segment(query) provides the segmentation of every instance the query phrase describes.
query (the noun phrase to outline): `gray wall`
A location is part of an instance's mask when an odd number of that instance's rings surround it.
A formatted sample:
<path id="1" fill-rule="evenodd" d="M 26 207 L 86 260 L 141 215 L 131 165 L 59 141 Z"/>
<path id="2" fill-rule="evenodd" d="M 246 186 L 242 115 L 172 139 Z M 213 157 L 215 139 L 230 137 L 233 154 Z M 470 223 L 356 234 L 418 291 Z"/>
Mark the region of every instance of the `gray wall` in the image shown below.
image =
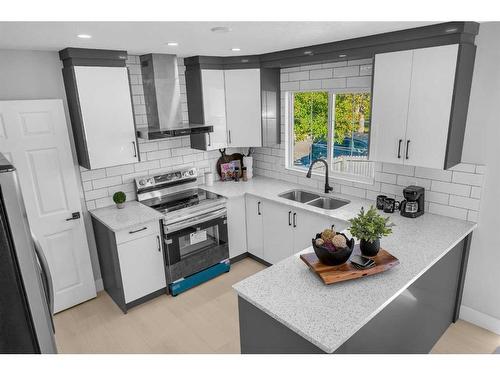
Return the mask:
<path id="1" fill-rule="evenodd" d="M 477 44 L 477 51 L 467 125 L 466 140 L 463 156 L 464 160 L 471 162 L 484 163 L 487 167 L 482 195 L 478 228 L 474 233 L 464 293 L 463 303 L 467 308 L 462 310 L 462 317 L 500 333 L 500 295 L 499 291 L 500 279 L 500 249 L 497 236 L 499 219 L 500 203 L 498 196 L 500 184 L 500 155 L 499 150 L 500 128 L 498 110 L 500 103 L 500 70 L 498 66 L 500 59 L 500 49 L 497 44 L 500 39 L 500 22 L 481 23 Z"/>
<path id="2" fill-rule="evenodd" d="M 57 52 L 37 51 L 5 50 L 0 50 L 0 100 L 58 99 L 63 100 L 67 123 L 70 134 L 72 135 L 61 69 L 62 65 Z M 87 211 L 80 179 L 80 170 L 77 164 L 73 137 L 70 135 L 70 140 L 80 192 L 84 220 L 89 243 L 92 266 L 95 280 L 100 280 L 101 276 L 91 221 Z"/>

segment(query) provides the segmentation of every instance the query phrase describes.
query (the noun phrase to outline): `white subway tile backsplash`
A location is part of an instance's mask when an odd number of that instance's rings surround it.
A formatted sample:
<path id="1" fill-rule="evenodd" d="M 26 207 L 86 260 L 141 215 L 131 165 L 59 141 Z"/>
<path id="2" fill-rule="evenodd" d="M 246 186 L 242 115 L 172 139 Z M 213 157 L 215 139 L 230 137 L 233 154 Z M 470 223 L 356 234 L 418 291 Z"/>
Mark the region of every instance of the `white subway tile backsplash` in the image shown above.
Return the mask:
<path id="1" fill-rule="evenodd" d="M 434 191 L 469 197 L 468 196 L 470 195 L 471 187 L 467 185 L 458 184 L 439 181 L 433 179 L 431 186 L 431 190 Z"/>
<path id="2" fill-rule="evenodd" d="M 347 80 L 347 85 L 348 87 L 357 88 L 370 88 L 371 86 L 371 76 L 361 76 L 359 77 L 348 77 Z"/>
<path id="3" fill-rule="evenodd" d="M 383 164 L 382 168 L 383 172 L 390 173 L 399 174 L 409 176 L 414 176 L 415 172 L 415 167 L 413 166 L 407 166 L 398 164 L 394 164 L 384 163 Z"/>
<path id="4" fill-rule="evenodd" d="M 467 218 L 467 210 L 462 208 L 454 207 L 446 205 L 437 204 L 437 203 L 430 202 L 428 211 L 434 214 L 446 216 L 459 219 L 466 220 Z"/>
<path id="5" fill-rule="evenodd" d="M 300 86 L 300 82 L 296 81 L 294 82 L 284 82 L 281 84 L 281 88 L 282 90 L 291 91 L 295 91 L 299 90 Z"/>
<path id="6" fill-rule="evenodd" d="M 480 200 L 478 199 L 460 196 L 450 195 L 449 204 L 451 206 L 459 207 L 474 210 L 479 210 L 479 208 Z"/>
<path id="7" fill-rule="evenodd" d="M 397 185 L 399 185 L 405 187 L 411 185 L 415 185 L 423 187 L 427 190 L 429 190 L 431 186 L 431 180 L 419 178 L 412 176 L 399 175 L 397 178 Z"/>
<path id="8" fill-rule="evenodd" d="M 476 186 L 482 186 L 483 180 L 483 175 L 470 173 L 460 172 L 454 171 L 453 174 L 452 178 L 452 182 L 471 185 Z"/>
<path id="9" fill-rule="evenodd" d="M 87 200 L 94 200 L 100 198 L 107 197 L 108 195 L 108 189 L 106 188 L 100 188 L 102 189 L 90 190 L 92 191 L 87 191 L 84 193 L 86 201 Z"/>
<path id="10" fill-rule="evenodd" d="M 472 210 L 468 210 L 467 219 L 467 221 L 476 222 L 480 221 L 479 220 L 479 212 L 477 211 Z"/>
<path id="11" fill-rule="evenodd" d="M 122 175 L 135 172 L 134 171 L 134 167 L 132 164 L 122 165 L 119 166 L 106 168 L 106 176 L 109 177 Z"/>
<path id="12" fill-rule="evenodd" d="M 486 166 L 484 165 L 477 165 L 476 168 L 475 173 L 480 174 L 485 174 L 486 172 Z"/>
<path id="13" fill-rule="evenodd" d="M 338 61 L 340 62 L 325 63 L 321 64 L 321 67 L 324 68 L 329 68 L 342 67 L 347 66 L 347 61 Z"/>
<path id="14" fill-rule="evenodd" d="M 476 166 L 475 164 L 471 164 L 461 163 L 449 169 L 452 171 L 457 171 L 470 173 L 474 173 L 476 168 Z"/>
<path id="15" fill-rule="evenodd" d="M 372 66 L 371 64 L 369 65 L 361 65 L 360 68 L 360 76 L 365 76 L 372 75 Z"/>
<path id="16" fill-rule="evenodd" d="M 300 81 L 299 89 L 302 90 L 313 90 L 322 88 L 322 81 L 320 80 L 309 80 L 305 81 Z"/>
<path id="17" fill-rule="evenodd" d="M 300 72 L 295 72 L 289 73 L 289 81 L 293 81 L 308 80 L 309 78 L 309 71 L 298 71 Z"/>
<path id="18" fill-rule="evenodd" d="M 346 88 L 347 86 L 347 82 L 346 78 L 335 78 L 331 79 L 323 79 L 322 82 L 322 88 Z"/>
<path id="19" fill-rule="evenodd" d="M 333 70 L 331 69 L 321 69 L 317 70 L 312 70 L 310 73 L 310 79 L 312 80 L 319 79 L 332 78 L 333 74 Z"/>
<path id="20" fill-rule="evenodd" d="M 396 184 L 397 179 L 397 175 L 395 174 L 380 172 L 375 172 L 375 180 L 378 181 L 389 184 Z"/>
<path id="21" fill-rule="evenodd" d="M 349 66 L 345 67 L 333 68 L 333 77 L 347 77 L 358 76 L 359 74 L 359 66 Z"/>
<path id="22" fill-rule="evenodd" d="M 425 200 L 429 202 L 440 203 L 438 204 L 448 205 L 449 201 L 449 194 L 439 192 L 431 191 L 425 191 Z"/>
<path id="23" fill-rule="evenodd" d="M 482 189 L 481 187 L 473 186 L 472 185 L 471 190 L 470 197 L 473 198 L 480 199 L 481 197 L 481 193 Z"/>
<path id="24" fill-rule="evenodd" d="M 136 172 L 140 172 L 148 170 L 148 169 L 152 169 L 159 168 L 160 164 L 159 160 L 153 160 L 151 161 L 145 161 L 138 163 L 137 162 L 134 166 Z"/>
<path id="25" fill-rule="evenodd" d="M 371 66 L 373 63 L 373 59 L 371 58 L 367 58 L 369 59 L 361 59 L 353 60 L 349 60 L 347 65 L 351 66 L 354 65 L 365 65 L 369 64 Z"/>
<path id="26" fill-rule="evenodd" d="M 348 186 L 342 185 L 340 190 L 342 194 L 345 194 L 354 196 L 359 197 L 364 199 L 366 196 L 366 191 L 365 189 Z"/>
<path id="27" fill-rule="evenodd" d="M 415 176 L 417 177 L 429 179 L 433 180 L 437 180 L 446 182 L 450 182 L 452 177 L 452 172 L 447 170 L 441 170 L 422 167 L 416 167 L 415 170 Z"/>
<path id="28" fill-rule="evenodd" d="M 122 177 L 120 176 L 112 176 L 114 177 L 109 177 L 101 179 L 93 180 L 93 188 L 96 189 L 113 186 L 117 185 L 122 184 Z"/>

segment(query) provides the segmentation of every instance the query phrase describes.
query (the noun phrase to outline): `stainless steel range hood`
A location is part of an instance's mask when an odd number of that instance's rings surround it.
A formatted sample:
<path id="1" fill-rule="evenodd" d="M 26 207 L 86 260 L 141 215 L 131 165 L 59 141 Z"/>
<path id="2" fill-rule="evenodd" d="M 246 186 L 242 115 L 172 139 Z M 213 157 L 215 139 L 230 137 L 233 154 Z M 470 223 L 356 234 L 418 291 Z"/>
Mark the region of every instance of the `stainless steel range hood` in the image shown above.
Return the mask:
<path id="1" fill-rule="evenodd" d="M 213 132 L 213 126 L 202 124 L 186 124 L 182 122 L 180 85 L 178 71 L 177 56 L 169 54 L 148 54 L 140 56 L 144 94 L 148 126 L 147 130 L 139 130 L 137 135 L 141 138 L 150 139 L 155 139 L 173 137 L 201 133 Z"/>

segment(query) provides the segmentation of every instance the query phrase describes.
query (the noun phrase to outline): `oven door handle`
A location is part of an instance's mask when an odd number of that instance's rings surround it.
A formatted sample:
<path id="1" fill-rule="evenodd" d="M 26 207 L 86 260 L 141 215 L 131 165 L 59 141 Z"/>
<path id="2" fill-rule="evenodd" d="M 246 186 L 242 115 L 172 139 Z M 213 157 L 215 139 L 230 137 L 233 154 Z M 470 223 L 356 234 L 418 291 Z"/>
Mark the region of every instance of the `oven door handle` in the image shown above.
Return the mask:
<path id="1" fill-rule="evenodd" d="M 189 220 L 181 221 L 171 225 L 166 224 L 166 233 L 169 234 L 191 226 L 225 216 L 227 212 L 227 208 L 224 208 L 208 214 L 195 217 Z"/>

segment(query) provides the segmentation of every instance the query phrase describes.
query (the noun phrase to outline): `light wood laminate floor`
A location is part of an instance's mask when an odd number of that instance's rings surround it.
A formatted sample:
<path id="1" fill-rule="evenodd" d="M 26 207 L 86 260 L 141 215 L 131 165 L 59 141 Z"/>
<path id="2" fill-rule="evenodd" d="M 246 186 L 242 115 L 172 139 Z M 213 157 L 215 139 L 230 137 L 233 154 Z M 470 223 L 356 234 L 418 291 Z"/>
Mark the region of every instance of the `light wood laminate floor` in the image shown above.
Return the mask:
<path id="1" fill-rule="evenodd" d="M 94 299 L 55 315 L 56 339 L 59 353 L 240 353 L 239 337 L 237 297 L 231 286 L 235 283 L 263 269 L 264 266 L 248 258 L 232 265 L 231 271 L 175 297 L 165 295 L 131 309 L 127 314 L 123 314 L 106 293 L 102 292 Z M 432 353 L 492 353 L 500 344 L 500 336 L 460 320 L 449 328 L 433 349 Z"/>

